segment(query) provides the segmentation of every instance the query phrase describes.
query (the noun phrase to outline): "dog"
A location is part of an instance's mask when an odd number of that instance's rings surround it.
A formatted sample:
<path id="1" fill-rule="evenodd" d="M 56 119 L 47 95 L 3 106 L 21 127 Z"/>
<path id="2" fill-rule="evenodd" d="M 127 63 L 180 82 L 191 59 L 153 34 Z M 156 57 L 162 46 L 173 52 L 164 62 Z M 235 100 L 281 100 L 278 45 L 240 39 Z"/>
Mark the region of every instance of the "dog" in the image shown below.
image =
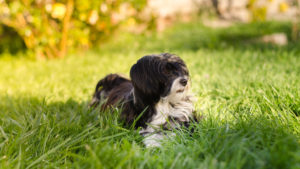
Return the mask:
<path id="1" fill-rule="evenodd" d="M 160 141 L 167 136 L 161 131 L 166 130 L 170 130 L 182 126 L 188 126 L 191 121 L 196 120 L 193 103 L 194 99 L 193 95 L 190 92 L 190 78 L 188 68 L 182 59 L 174 54 L 166 53 L 154 55 L 147 55 L 138 60 L 131 68 L 130 73 L 131 80 L 117 74 L 109 74 L 98 82 L 90 105 L 92 107 L 101 106 L 101 110 L 104 110 L 116 107 L 121 108 L 120 118 L 128 125 L 135 124 L 135 127 L 141 127 L 140 134 L 145 137 L 144 144 L 148 147 L 153 147 L 160 146 Z"/>

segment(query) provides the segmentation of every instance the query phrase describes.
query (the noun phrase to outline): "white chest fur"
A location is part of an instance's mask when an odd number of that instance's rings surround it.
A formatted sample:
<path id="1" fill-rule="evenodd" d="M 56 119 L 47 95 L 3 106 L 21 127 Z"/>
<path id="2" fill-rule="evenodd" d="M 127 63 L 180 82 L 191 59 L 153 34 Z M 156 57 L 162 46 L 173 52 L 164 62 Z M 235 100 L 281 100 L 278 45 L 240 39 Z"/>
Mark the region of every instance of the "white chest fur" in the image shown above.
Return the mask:
<path id="1" fill-rule="evenodd" d="M 176 126 L 176 124 L 171 124 L 169 123 L 174 123 L 174 121 L 169 121 L 169 118 L 172 117 L 177 119 L 177 122 L 188 122 L 190 121 L 190 117 L 192 117 L 192 113 L 194 109 L 192 102 L 190 99 L 191 95 L 190 97 L 186 97 L 186 98 L 177 102 L 172 102 L 167 98 L 163 98 L 157 103 L 155 107 L 156 109 L 156 113 L 152 118 L 151 122 L 148 125 L 146 129 L 143 129 L 139 132 L 146 137 L 144 140 L 144 144 L 148 147 L 155 147 L 160 146 L 160 140 L 161 140 L 168 136 L 160 132 L 156 132 L 156 129 L 158 129 L 163 125 L 167 123 L 171 125 L 172 126 Z"/>
<path id="2" fill-rule="evenodd" d="M 169 118 L 173 118 L 176 119 L 181 122 L 188 122 L 190 121 L 190 117 L 192 117 L 193 107 L 193 105 L 190 99 L 189 99 L 187 95 L 186 97 L 180 100 L 176 101 L 173 100 L 168 97 L 164 98 L 160 98 L 162 99 L 157 103 L 155 107 L 156 109 L 156 113 L 152 118 L 151 122 L 149 124 L 154 127 L 158 127 L 168 122 Z"/>

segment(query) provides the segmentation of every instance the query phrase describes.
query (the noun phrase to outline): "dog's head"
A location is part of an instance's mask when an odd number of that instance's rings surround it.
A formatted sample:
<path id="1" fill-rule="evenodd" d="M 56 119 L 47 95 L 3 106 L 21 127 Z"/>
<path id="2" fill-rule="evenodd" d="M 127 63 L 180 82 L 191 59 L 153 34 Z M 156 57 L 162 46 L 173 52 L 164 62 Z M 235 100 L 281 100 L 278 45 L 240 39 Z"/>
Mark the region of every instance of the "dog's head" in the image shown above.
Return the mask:
<path id="1" fill-rule="evenodd" d="M 177 98 L 183 96 L 187 93 L 189 84 L 189 73 L 184 61 L 177 56 L 172 54 L 166 53 L 156 55 L 151 55 L 145 56 L 138 60 L 136 64 L 133 65 L 130 71 L 131 80 L 134 87 L 134 91 L 135 99 L 141 99 L 144 104 L 152 104 L 158 102 L 160 98 L 166 97 L 171 95 Z"/>

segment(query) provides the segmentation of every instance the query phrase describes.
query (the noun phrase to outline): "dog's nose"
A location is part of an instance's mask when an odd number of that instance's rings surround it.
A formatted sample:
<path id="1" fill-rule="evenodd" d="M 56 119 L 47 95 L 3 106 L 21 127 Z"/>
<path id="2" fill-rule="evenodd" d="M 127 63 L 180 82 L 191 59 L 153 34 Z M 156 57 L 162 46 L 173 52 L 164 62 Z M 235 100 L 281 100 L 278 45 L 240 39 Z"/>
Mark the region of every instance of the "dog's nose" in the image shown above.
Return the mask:
<path id="1" fill-rule="evenodd" d="M 179 81 L 182 86 L 186 86 L 188 81 L 186 78 L 181 78 L 183 79 L 179 79 L 181 80 Z"/>

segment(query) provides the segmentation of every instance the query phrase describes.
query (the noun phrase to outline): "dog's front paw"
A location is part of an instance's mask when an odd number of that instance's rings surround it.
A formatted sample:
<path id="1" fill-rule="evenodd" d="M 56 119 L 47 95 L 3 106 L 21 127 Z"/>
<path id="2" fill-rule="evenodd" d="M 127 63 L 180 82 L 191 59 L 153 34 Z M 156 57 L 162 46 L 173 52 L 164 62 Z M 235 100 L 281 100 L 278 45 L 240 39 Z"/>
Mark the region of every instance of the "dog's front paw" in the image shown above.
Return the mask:
<path id="1" fill-rule="evenodd" d="M 145 137 L 143 141 L 143 142 L 146 147 L 146 148 L 157 147 L 161 147 L 161 142 L 164 138 L 165 137 L 164 135 L 159 133 L 154 133 L 156 134 L 149 134 L 145 135 Z"/>

